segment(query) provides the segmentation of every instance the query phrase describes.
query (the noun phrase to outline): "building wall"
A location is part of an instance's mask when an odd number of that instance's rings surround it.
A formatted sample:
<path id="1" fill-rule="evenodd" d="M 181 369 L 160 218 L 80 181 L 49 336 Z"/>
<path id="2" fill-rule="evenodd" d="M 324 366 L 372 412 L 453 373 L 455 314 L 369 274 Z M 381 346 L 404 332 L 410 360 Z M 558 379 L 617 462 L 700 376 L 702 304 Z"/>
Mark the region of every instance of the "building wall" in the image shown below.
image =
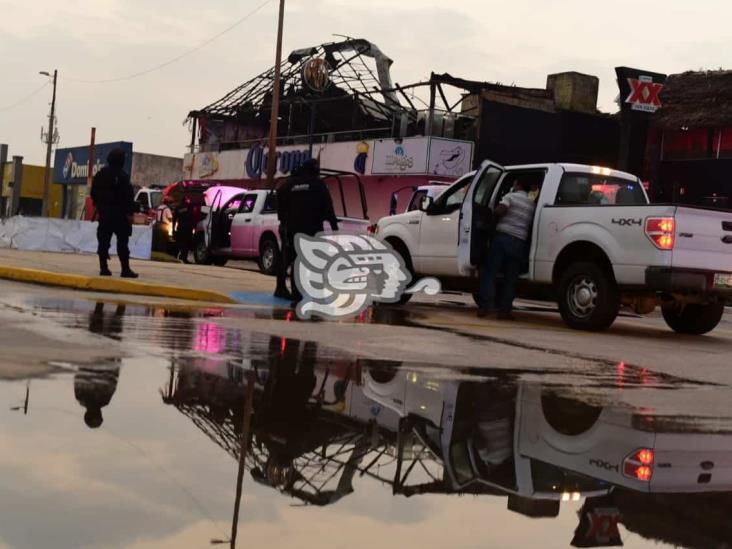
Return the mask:
<path id="1" fill-rule="evenodd" d="M 164 186 L 179 180 L 182 178 L 183 170 L 183 159 L 181 158 L 134 152 L 132 160 L 132 169 L 131 178 L 133 185 L 142 187 L 157 186 Z"/>
<path id="2" fill-rule="evenodd" d="M 24 205 L 28 208 L 40 210 L 43 197 L 45 167 L 41 166 L 29 165 L 24 164 L 23 168 L 21 198 L 21 209 Z M 51 217 L 60 217 L 63 204 L 63 186 L 51 183 L 49 193 L 49 213 Z M 4 173 L 2 193 L 3 200 L 3 204 L 7 204 L 11 201 L 13 187 L 8 183 L 14 181 L 13 168 L 13 164 L 9 161 L 4 167 Z"/>

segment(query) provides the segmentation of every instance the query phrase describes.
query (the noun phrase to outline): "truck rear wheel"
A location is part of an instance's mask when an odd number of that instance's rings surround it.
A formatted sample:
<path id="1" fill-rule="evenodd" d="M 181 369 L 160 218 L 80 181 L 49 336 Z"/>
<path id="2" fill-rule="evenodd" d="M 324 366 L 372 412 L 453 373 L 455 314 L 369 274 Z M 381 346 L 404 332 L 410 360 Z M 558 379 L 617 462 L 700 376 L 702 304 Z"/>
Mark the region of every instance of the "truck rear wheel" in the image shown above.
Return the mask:
<path id="1" fill-rule="evenodd" d="M 209 265 L 212 263 L 212 258 L 209 250 L 206 244 L 205 239 L 203 234 L 198 233 L 195 237 L 194 244 L 194 251 L 193 249 L 194 260 L 196 264 Z"/>
<path id="2" fill-rule="evenodd" d="M 572 328 L 580 330 L 595 331 L 606 329 L 613 323 L 617 316 L 620 308 L 620 296 L 615 282 L 610 274 L 601 266 L 594 262 L 580 261 L 572 264 L 560 275 L 558 293 L 558 303 L 561 315 L 565 323 Z"/>
<path id="3" fill-rule="evenodd" d="M 703 335 L 713 330 L 720 322 L 724 313 L 724 303 L 698 304 L 680 304 L 673 302 L 662 305 L 662 314 L 668 326 L 677 333 L 696 335 Z"/>
<path id="4" fill-rule="evenodd" d="M 259 270 L 264 274 L 272 276 L 276 275 L 280 260 L 280 252 L 278 244 L 275 238 L 270 236 L 265 236 L 260 243 L 258 261 Z"/>

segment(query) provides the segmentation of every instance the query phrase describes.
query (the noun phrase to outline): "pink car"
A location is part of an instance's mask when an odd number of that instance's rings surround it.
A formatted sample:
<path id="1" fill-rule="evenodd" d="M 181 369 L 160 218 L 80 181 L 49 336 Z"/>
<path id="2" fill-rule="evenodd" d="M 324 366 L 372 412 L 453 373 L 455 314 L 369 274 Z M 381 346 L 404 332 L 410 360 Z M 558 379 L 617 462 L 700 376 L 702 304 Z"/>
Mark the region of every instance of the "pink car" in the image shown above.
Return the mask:
<path id="1" fill-rule="evenodd" d="M 208 207 L 203 210 L 208 215 L 198 224 L 195 237 L 194 256 L 196 263 L 223 265 L 230 259 L 256 259 L 261 272 L 271 275 L 275 275 L 280 257 L 281 245 L 278 232 L 279 222 L 277 217 L 274 192 L 267 190 L 246 190 L 230 187 L 215 187 L 206 192 L 212 194 L 211 202 L 207 201 Z M 351 234 L 366 234 L 369 225 L 361 183 L 358 179 L 360 197 L 364 218 L 355 218 L 348 215 L 343 192 L 342 178 L 353 175 L 323 171 L 324 179 L 334 181 L 341 194 L 341 201 L 334 201 L 337 213 L 341 210 L 342 215 L 338 215 L 340 232 Z"/>

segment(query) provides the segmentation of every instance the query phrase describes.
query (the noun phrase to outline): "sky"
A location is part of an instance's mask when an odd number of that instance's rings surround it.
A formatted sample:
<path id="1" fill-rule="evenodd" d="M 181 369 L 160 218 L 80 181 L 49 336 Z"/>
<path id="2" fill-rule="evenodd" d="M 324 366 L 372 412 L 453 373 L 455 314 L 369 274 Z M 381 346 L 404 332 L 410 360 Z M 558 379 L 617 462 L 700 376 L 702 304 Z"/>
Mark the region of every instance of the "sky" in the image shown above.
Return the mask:
<path id="1" fill-rule="evenodd" d="M 28 163 L 42 164 L 46 153 L 39 134 L 47 120 L 52 88 L 38 71 L 59 71 L 57 113 L 61 147 L 88 144 L 91 126 L 97 127 L 97 142 L 132 141 L 136 151 L 182 157 L 191 138 L 184 121 L 189 111 L 206 105 L 273 65 L 277 6 L 275 0 L 65 0 L 0 0 L 0 143 L 8 143 L 11 155 L 23 155 Z M 625 65 L 669 74 L 686 70 L 730 68 L 732 4 L 727 0 L 644 0 L 615 0 L 606 3 L 595 0 L 406 0 L 286 0 L 283 53 L 337 39 L 336 34 L 369 39 L 393 59 L 392 80 L 403 85 L 428 78 L 431 71 L 472 79 L 544 88 L 547 74 L 572 70 L 600 77 L 599 109 L 612 113 L 617 92 L 613 67 Z M 86 83 L 79 80 L 109 80 L 128 76 L 167 62 L 204 43 L 249 13 L 254 13 L 234 29 L 182 59 L 140 77 L 101 83 Z"/>

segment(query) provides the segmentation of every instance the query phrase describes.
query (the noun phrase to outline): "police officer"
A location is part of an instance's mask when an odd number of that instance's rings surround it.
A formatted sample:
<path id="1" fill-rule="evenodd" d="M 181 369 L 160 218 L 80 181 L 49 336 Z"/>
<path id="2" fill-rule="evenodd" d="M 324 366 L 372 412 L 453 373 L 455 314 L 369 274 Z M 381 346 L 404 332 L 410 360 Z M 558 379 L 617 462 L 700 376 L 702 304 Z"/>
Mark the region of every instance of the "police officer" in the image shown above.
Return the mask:
<path id="1" fill-rule="evenodd" d="M 185 197 L 182 202 L 175 210 L 173 216 L 173 225 L 176 242 L 178 250 L 178 258 L 188 265 L 189 262 L 188 258 L 192 243 L 194 223 L 193 218 L 193 209 L 189 198 Z"/>
<path id="2" fill-rule="evenodd" d="M 117 242 L 117 252 L 122 267 L 121 276 L 125 278 L 137 278 L 138 274 L 131 270 L 129 262 L 130 253 L 128 246 L 129 238 L 132 233 L 132 217 L 135 211 L 134 194 L 129 175 L 124 171 L 125 153 L 122 149 L 114 149 L 107 155 L 107 165 L 94 176 L 91 195 L 99 220 L 99 224 L 97 232 L 100 276 L 112 276 L 108 266 L 109 250 L 112 236 L 116 234 Z"/>
<path id="3" fill-rule="evenodd" d="M 275 296 L 287 298 L 285 282 L 287 269 L 294 263 L 296 253 L 294 245 L 296 234 L 314 236 L 323 230 L 323 224 L 327 221 L 333 231 L 338 231 L 338 224 L 329 190 L 320 177 L 320 169 L 317 161 L 312 159 L 303 163 L 277 191 L 277 208 L 280 225 L 280 233 L 283 245 L 283 253 Z M 291 273 L 291 295 L 294 301 L 300 301 L 302 297 L 295 283 L 294 268 Z"/>

